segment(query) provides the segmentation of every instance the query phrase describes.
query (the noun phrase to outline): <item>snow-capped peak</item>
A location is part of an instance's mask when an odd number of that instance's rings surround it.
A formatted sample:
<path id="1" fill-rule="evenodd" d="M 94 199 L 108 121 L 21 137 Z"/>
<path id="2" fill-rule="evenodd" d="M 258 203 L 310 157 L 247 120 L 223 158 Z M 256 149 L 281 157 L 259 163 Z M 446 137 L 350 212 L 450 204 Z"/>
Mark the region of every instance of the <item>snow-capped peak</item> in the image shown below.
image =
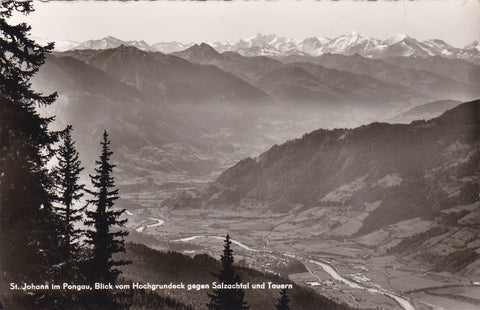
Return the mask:
<path id="1" fill-rule="evenodd" d="M 382 42 L 378 40 L 369 37 L 365 37 L 355 31 L 347 35 L 343 35 L 336 38 L 327 43 L 323 48 L 323 53 L 342 54 L 350 55 L 357 54 L 362 54 L 360 55 L 368 54 L 370 57 L 370 51 L 378 52 L 378 50 L 382 49 Z"/>
<path id="2" fill-rule="evenodd" d="M 392 45 L 402 41 L 408 38 L 409 37 L 405 34 L 397 34 L 386 40 L 386 42 L 388 45 Z"/>
<path id="3" fill-rule="evenodd" d="M 473 49 L 480 50 L 480 43 L 477 41 L 475 41 L 470 44 L 465 46 L 464 48 L 467 49 Z"/>
<path id="4" fill-rule="evenodd" d="M 374 58 L 379 58 L 401 56 L 407 57 L 412 56 L 426 57 L 436 55 L 451 58 L 460 58 L 478 62 L 479 44 L 475 42 L 462 48 L 457 48 L 439 39 L 434 39 L 419 41 L 404 34 L 398 34 L 384 40 L 380 40 L 362 35 L 356 31 L 332 39 L 323 37 L 311 37 L 303 40 L 293 39 L 272 34 L 267 35 L 259 33 L 249 38 L 228 42 L 222 42 L 208 43 L 210 47 L 220 53 L 227 52 L 236 52 L 245 56 L 257 56 L 261 55 L 270 56 L 305 55 L 319 56 L 326 53 L 349 55 L 358 54 L 365 57 Z M 101 39 L 88 41 L 81 43 L 70 41 L 56 41 L 55 50 L 60 51 L 71 49 L 102 49 L 115 48 L 121 45 L 132 46 L 145 51 L 159 51 L 165 53 L 169 53 L 186 50 L 195 43 L 162 42 L 151 45 L 142 40 L 126 41 L 111 36 L 107 36 Z M 52 40 L 38 39 L 37 42 L 46 43 Z"/>
<path id="5" fill-rule="evenodd" d="M 348 37 L 349 37 L 353 39 L 358 40 L 362 38 L 362 36 L 360 35 L 361 34 L 355 31 L 353 31 L 349 34 L 345 36 Z"/>
<path id="6" fill-rule="evenodd" d="M 69 40 L 54 40 L 36 37 L 32 37 L 38 44 L 43 45 L 41 46 L 46 45 L 51 42 L 54 42 L 54 51 L 61 52 L 73 49 L 79 45 L 80 43 L 75 41 Z"/>

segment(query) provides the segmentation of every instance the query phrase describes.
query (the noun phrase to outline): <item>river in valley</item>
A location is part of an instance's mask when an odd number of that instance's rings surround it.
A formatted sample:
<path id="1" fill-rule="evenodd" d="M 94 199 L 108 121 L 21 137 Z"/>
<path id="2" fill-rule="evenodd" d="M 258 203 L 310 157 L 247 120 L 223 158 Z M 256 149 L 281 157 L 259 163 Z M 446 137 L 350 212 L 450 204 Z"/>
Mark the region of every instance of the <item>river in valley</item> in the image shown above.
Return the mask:
<path id="1" fill-rule="evenodd" d="M 339 274 L 333 266 L 324 262 L 289 253 L 284 253 L 280 255 L 296 259 L 304 263 L 308 262 L 316 265 L 320 267 L 334 279 L 343 283 L 352 288 L 367 291 L 374 294 L 381 294 L 394 300 L 405 310 L 415 310 L 415 307 L 406 298 L 377 286 L 378 288 L 366 287 L 357 282 L 348 279 Z M 224 237 L 217 236 L 195 235 L 196 236 L 187 237 L 174 240 L 170 240 L 173 242 L 189 242 L 201 238 L 210 238 L 224 240 Z M 232 243 L 248 251 L 257 252 L 267 252 L 265 251 L 261 251 L 248 246 L 236 240 L 231 239 Z M 275 254 L 275 252 L 267 251 L 270 254 Z"/>

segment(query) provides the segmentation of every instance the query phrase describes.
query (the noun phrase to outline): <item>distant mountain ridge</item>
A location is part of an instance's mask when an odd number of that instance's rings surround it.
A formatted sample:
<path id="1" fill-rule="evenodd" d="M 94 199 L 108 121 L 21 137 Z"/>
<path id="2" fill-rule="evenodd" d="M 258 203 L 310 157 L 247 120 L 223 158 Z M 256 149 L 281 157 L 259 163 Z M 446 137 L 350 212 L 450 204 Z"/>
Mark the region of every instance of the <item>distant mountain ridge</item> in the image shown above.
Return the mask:
<path id="1" fill-rule="evenodd" d="M 133 46 L 122 45 L 117 48 L 97 50 L 74 50 L 47 56 L 45 63 L 32 81 L 36 90 L 45 93 L 58 92 L 59 97 L 55 105 L 46 108 L 45 114 L 58 116 L 57 124 L 61 129 L 67 124 L 73 125 L 77 145 L 82 152 L 82 162 L 93 162 L 96 140 L 102 129 L 107 127 L 115 143 L 113 148 L 117 166 L 120 172 L 117 178 L 122 187 L 155 186 L 154 179 L 165 180 L 165 174 L 176 180 L 182 175 L 206 177 L 234 157 L 242 158 L 260 145 L 264 148 L 263 142 L 251 142 L 258 137 L 251 132 L 257 132 L 254 119 L 249 123 L 244 115 L 224 112 L 235 105 L 254 107 L 270 105 L 271 100 L 264 92 L 249 83 L 211 65 L 193 64 L 182 58 L 157 52 L 145 52 Z"/>
<path id="2" fill-rule="evenodd" d="M 437 56 L 465 59 L 478 63 L 479 53 L 479 43 L 476 41 L 462 48 L 455 47 L 439 39 L 420 41 L 405 35 L 400 34 L 384 40 L 363 36 L 356 32 L 334 38 L 314 37 L 301 40 L 291 39 L 274 35 L 268 35 L 258 34 L 253 37 L 232 42 L 213 42 L 208 44 L 219 52 L 232 51 L 245 56 L 273 56 L 306 55 L 317 56 L 327 54 L 333 54 L 352 55 L 357 54 L 371 58 L 379 58 L 403 56 L 416 56 L 420 57 Z M 121 45 L 130 45 L 146 51 L 159 51 L 165 53 L 171 53 L 184 50 L 194 45 L 194 43 L 166 42 L 160 42 L 151 45 L 142 40 L 124 41 L 110 36 L 104 38 L 78 43 L 70 41 L 66 44 L 62 41 L 57 42 L 59 52 L 68 49 L 102 49 L 115 48 Z"/>
<path id="3" fill-rule="evenodd" d="M 258 104 L 267 103 L 272 99 L 279 103 L 325 107 L 329 108 L 346 106 L 373 107 L 390 111 L 393 118 L 396 114 L 392 109 L 405 110 L 420 104 L 446 98 L 452 98 L 464 101 L 477 98 L 480 93 L 474 83 L 477 79 L 465 78 L 469 83 L 458 82 L 437 74 L 411 69 L 401 69 L 408 64 L 395 65 L 357 55 L 353 56 L 330 55 L 320 56 L 299 56 L 291 62 L 286 58 L 281 61 L 264 56 L 245 57 L 235 52 L 226 52 L 220 53 L 207 44 L 194 45 L 185 50 L 169 54 L 145 51 L 133 46 L 120 45 L 118 48 L 94 50 L 74 50 L 63 52 L 56 55 L 74 57 L 102 70 L 114 78 L 137 88 L 146 94 L 162 99 L 167 103 L 196 102 L 238 102 Z M 463 70 L 458 70 L 457 76 L 467 75 L 475 65 L 463 60 L 448 60 L 469 64 Z M 322 57 L 343 57 L 345 61 L 331 61 Z M 450 71 L 448 67 L 439 71 Z M 358 68 L 353 71 L 349 68 Z"/>
<path id="4" fill-rule="evenodd" d="M 351 127 L 349 118 L 354 117 L 354 124 L 362 124 L 376 120 L 386 120 L 423 103 L 449 99 L 464 101 L 463 97 L 479 98 L 475 83 L 478 79 L 478 66 L 464 60 L 439 57 L 371 59 L 358 55 L 297 56 L 291 61 L 279 60 L 264 56 L 247 57 L 235 52 L 220 53 L 208 44 L 194 45 L 185 50 L 171 54 L 144 51 L 136 47 L 123 44 L 116 48 L 93 50 L 73 50 L 51 55 L 34 80 L 39 89 L 47 93 L 57 90 L 60 96 L 55 114 L 70 120 L 82 137 L 79 143 L 87 150 L 94 138 L 88 134 L 93 127 L 110 128 L 113 136 L 123 137 L 119 142 L 128 146 L 115 151 L 123 155 L 125 184 L 150 184 L 152 189 L 157 185 L 145 177 L 157 171 L 179 171 L 196 176 L 207 176 L 213 169 L 216 174 L 241 158 L 255 156 L 268 147 L 319 128 Z M 448 78 L 449 73 L 456 81 Z"/>
<path id="5" fill-rule="evenodd" d="M 429 121 L 415 121 L 410 124 L 373 123 L 353 129 L 317 130 L 281 145 L 275 145 L 257 158 L 246 158 L 222 173 L 208 189 L 188 201 L 188 207 L 199 208 L 205 207 L 222 209 L 235 208 L 247 208 L 285 212 L 316 210 L 323 208 L 330 210 L 338 209 L 344 219 L 338 217 L 338 225 L 346 230 L 337 234 L 367 233 L 398 222 L 418 217 L 432 217 L 442 210 L 461 205 L 467 205 L 479 200 L 480 169 L 479 114 L 480 104 L 478 100 L 462 104 Z M 168 202 L 173 207 L 183 207 L 181 199 Z M 350 216 L 357 219 L 354 226 L 349 220 Z"/>
<path id="6" fill-rule="evenodd" d="M 89 40 L 85 42 L 81 43 L 73 49 L 81 50 L 88 49 L 96 49 L 94 50 L 103 49 L 107 49 L 114 48 L 118 47 L 122 45 L 130 46 L 134 46 L 142 50 L 152 50 L 154 49 L 143 40 L 125 41 L 116 38 L 112 36 L 108 36 L 98 40 Z"/>
<path id="7" fill-rule="evenodd" d="M 356 32 L 354 32 L 331 39 L 314 37 L 303 40 L 297 40 L 284 38 L 273 35 L 266 35 L 258 34 L 254 37 L 246 40 L 241 40 L 231 43 L 215 43 L 211 45 L 220 52 L 227 51 L 235 51 L 246 56 L 258 56 L 260 55 L 269 56 L 307 55 L 316 56 L 327 54 L 332 54 L 351 55 L 358 54 L 365 57 L 374 58 L 380 58 L 404 56 L 405 57 L 415 56 L 419 57 L 438 56 L 449 58 L 455 58 L 466 59 L 473 62 L 478 62 L 479 52 L 479 45 L 477 41 L 462 48 L 455 47 L 441 40 L 436 39 L 423 41 L 419 41 L 406 35 L 397 35 L 385 40 L 381 40 L 369 37 L 365 37 Z"/>
<path id="8" fill-rule="evenodd" d="M 480 78 L 480 67 L 463 59 L 449 59 L 437 56 L 423 58 L 415 57 L 392 57 L 381 59 L 372 59 L 355 54 L 350 56 L 346 55 L 330 54 L 318 56 L 292 55 L 284 57 L 254 56 L 243 56 L 236 52 L 218 52 L 209 44 L 194 45 L 185 50 L 171 54 L 194 63 L 212 65 L 243 79 L 258 87 L 280 102 L 300 102 L 317 104 L 322 100 L 322 107 L 343 102 L 357 102 L 362 105 L 377 104 L 379 100 L 384 103 L 379 106 L 387 107 L 392 105 L 401 109 L 405 106 L 418 104 L 418 99 L 424 103 L 447 98 L 468 101 L 480 97 L 480 90 L 477 85 Z"/>
<path id="9" fill-rule="evenodd" d="M 379 59 L 374 59 L 361 56 L 357 54 L 353 55 L 326 54 L 319 56 L 311 56 L 293 55 L 285 57 L 281 57 L 280 60 L 285 63 L 291 63 L 306 62 L 318 64 L 324 67 L 368 76 L 386 82 L 402 85 L 422 93 L 427 94 L 438 100 L 449 99 L 456 99 L 462 101 L 468 101 L 478 98 L 480 94 L 478 85 L 480 80 L 480 67 L 472 63 L 462 59 L 451 59 L 438 56 L 427 57 L 423 58 L 419 57 L 391 57 Z"/>
<path id="10" fill-rule="evenodd" d="M 407 111 L 402 113 L 392 120 L 392 122 L 403 122 L 401 123 L 409 122 L 420 119 L 430 119 L 438 116 L 442 113 L 449 109 L 453 108 L 461 103 L 460 101 L 452 100 L 443 100 L 437 101 L 427 103 L 413 108 Z"/>
<path id="11" fill-rule="evenodd" d="M 197 102 L 222 102 L 227 100 L 233 102 L 265 102 L 269 100 L 268 96 L 260 90 L 240 79 L 215 67 L 195 64 L 178 57 L 157 52 L 147 52 L 135 46 L 122 45 L 118 47 L 98 50 L 74 50 L 62 53 L 61 55 L 74 57 L 102 70 L 114 78 L 137 88 L 146 94 L 164 99 L 166 103 Z"/>

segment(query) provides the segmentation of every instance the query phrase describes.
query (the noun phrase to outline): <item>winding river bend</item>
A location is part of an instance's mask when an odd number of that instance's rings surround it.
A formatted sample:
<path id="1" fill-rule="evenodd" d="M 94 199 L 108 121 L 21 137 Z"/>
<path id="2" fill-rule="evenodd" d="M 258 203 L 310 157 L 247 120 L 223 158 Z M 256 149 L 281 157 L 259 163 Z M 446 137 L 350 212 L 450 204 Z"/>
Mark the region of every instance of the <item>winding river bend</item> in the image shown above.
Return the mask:
<path id="1" fill-rule="evenodd" d="M 320 267 L 334 279 L 338 281 L 342 282 L 352 288 L 363 290 L 365 290 L 371 293 L 375 293 L 384 295 L 394 300 L 405 310 L 416 310 L 414 306 L 405 298 L 397 295 L 391 292 L 381 288 L 371 288 L 363 286 L 358 283 L 345 278 L 338 273 L 335 268 L 327 263 L 305 258 L 300 256 L 289 253 L 284 253 L 283 256 L 285 256 L 298 259 L 302 261 L 306 261 L 316 265 Z M 173 240 L 171 241 L 178 242 L 187 242 L 192 241 L 199 238 L 211 238 L 223 240 L 225 239 L 224 237 L 214 236 L 199 235 Z M 237 245 L 249 251 L 260 252 L 260 250 L 249 247 L 236 240 L 231 239 L 232 243 Z"/>
<path id="2" fill-rule="evenodd" d="M 308 261 L 319 266 L 323 268 L 323 270 L 327 273 L 333 278 L 344 283 L 353 288 L 359 289 L 366 290 L 372 293 L 377 293 L 382 294 L 386 296 L 395 300 L 403 309 L 408 310 L 415 310 L 415 307 L 406 299 L 402 297 L 396 295 L 388 291 L 383 289 L 369 288 L 363 286 L 357 283 L 347 279 L 338 274 L 336 270 L 331 266 L 325 263 L 313 260 Z"/>
<path id="3" fill-rule="evenodd" d="M 147 228 L 151 228 L 163 225 L 164 224 L 164 220 L 158 218 L 150 217 L 149 219 L 157 222 L 154 222 L 156 223 L 145 225 L 143 225 L 137 228 L 136 227 L 136 231 L 140 233 L 142 232 Z"/>

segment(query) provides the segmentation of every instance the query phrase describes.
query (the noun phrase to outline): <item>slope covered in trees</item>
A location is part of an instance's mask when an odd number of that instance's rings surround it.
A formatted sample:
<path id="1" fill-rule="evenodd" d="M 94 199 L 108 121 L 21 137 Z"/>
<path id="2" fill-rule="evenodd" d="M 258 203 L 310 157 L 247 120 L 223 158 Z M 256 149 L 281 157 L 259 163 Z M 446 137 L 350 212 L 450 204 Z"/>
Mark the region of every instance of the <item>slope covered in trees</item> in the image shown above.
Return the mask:
<path id="1" fill-rule="evenodd" d="M 268 209 L 281 212 L 290 210 L 299 203 L 305 208 L 318 206 L 349 207 L 362 213 L 368 203 L 379 201 L 380 205 L 365 218 L 359 232 L 367 233 L 402 220 L 420 216 L 425 217 L 436 216 L 440 210 L 462 204 L 468 204 L 478 200 L 478 186 L 480 182 L 479 157 L 479 101 L 472 101 L 461 105 L 430 121 L 416 121 L 406 125 L 398 124 L 373 123 L 353 129 L 317 130 L 281 145 L 276 145 L 256 159 L 246 158 L 220 175 L 208 189 L 191 202 L 190 206 L 201 207 L 236 208 L 247 202 L 251 207 Z M 181 201 L 176 201 L 176 206 L 182 206 Z"/>
<path id="2" fill-rule="evenodd" d="M 211 284 L 219 279 L 211 273 L 219 273 L 222 268 L 221 262 L 205 254 L 198 254 L 193 257 L 176 252 L 161 252 L 141 244 L 127 243 L 127 252 L 121 255 L 122 259 L 134 261 L 131 265 L 121 267 L 124 280 L 154 283 L 177 283 L 181 282 L 198 284 L 205 283 Z M 299 310 L 306 309 L 312 310 L 320 308 L 325 309 L 345 310 L 350 309 L 347 305 L 340 304 L 317 294 L 312 289 L 297 285 L 288 292 L 291 302 L 291 307 Z M 245 290 L 245 299 L 252 309 L 259 309 L 274 310 L 279 294 L 279 290 L 265 289 L 253 290 Z M 171 290 L 168 295 L 185 304 L 193 306 L 197 309 L 208 309 L 205 305 L 209 300 L 207 293 L 211 290 L 193 290 L 189 291 L 177 290 Z M 240 277 L 241 282 L 260 283 L 266 282 L 279 283 L 293 283 L 287 279 L 271 274 L 266 274 L 253 269 L 241 266 L 235 266 L 235 272 Z"/>

